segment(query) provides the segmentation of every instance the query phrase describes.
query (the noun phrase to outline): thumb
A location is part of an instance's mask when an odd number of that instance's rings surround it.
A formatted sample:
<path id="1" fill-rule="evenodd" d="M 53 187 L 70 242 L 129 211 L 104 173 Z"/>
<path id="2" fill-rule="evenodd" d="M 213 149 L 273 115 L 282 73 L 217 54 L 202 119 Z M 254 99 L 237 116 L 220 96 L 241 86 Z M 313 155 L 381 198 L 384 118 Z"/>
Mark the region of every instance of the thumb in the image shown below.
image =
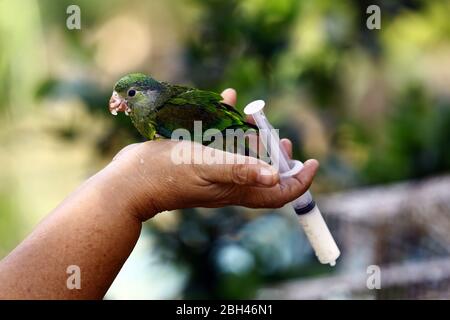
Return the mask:
<path id="1" fill-rule="evenodd" d="M 257 163 L 244 163 L 222 164 L 218 164 L 202 165 L 201 172 L 201 177 L 209 182 L 227 184 L 232 184 L 252 186 L 270 187 L 276 185 L 279 181 L 279 176 L 277 171 L 270 165 L 262 161 L 258 161 Z"/>

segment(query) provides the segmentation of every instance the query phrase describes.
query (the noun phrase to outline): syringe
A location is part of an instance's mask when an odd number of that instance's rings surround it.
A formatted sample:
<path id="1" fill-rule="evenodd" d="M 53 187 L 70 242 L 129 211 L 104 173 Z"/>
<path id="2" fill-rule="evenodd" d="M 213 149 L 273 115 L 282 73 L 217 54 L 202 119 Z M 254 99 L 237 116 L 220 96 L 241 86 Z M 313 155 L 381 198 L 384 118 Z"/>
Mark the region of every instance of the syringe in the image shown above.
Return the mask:
<path id="1" fill-rule="evenodd" d="M 335 265 L 340 252 L 319 210 L 312 197 L 311 193 L 308 191 L 288 205 L 297 215 L 300 223 L 312 246 L 319 261 L 323 264 Z M 266 149 L 270 157 L 273 166 L 278 168 L 281 179 L 295 175 L 303 168 L 303 164 L 297 160 L 290 160 L 283 148 L 280 145 L 280 141 L 278 133 L 271 125 L 267 119 L 263 111 L 265 104 L 264 100 L 256 100 L 247 105 L 244 110 L 247 115 L 251 115 L 259 129 L 260 140 Z"/>

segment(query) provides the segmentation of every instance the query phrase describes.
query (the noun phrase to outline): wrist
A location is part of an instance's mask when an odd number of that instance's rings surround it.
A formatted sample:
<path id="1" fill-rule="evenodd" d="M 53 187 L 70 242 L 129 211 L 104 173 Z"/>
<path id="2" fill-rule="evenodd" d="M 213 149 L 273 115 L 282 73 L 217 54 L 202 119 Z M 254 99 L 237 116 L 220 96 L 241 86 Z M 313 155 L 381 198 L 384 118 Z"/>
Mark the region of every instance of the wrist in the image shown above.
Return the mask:
<path id="1" fill-rule="evenodd" d="M 103 196 L 104 201 L 111 207 L 123 214 L 127 215 L 140 222 L 144 222 L 159 212 L 153 201 L 154 190 L 148 187 L 141 175 L 138 171 L 137 167 L 128 161 L 122 161 L 121 158 L 110 163 L 95 176 L 95 189 L 100 191 Z"/>
<path id="2" fill-rule="evenodd" d="M 137 219 L 141 222 L 147 221 L 162 210 L 159 210 L 155 200 L 158 198 L 158 190 L 157 185 L 150 183 L 149 179 L 152 175 L 149 168 L 142 166 L 139 155 L 131 149 L 128 153 L 118 159 L 114 160 L 98 173 L 103 176 L 100 180 L 103 186 L 104 191 L 120 210 L 129 215 Z"/>

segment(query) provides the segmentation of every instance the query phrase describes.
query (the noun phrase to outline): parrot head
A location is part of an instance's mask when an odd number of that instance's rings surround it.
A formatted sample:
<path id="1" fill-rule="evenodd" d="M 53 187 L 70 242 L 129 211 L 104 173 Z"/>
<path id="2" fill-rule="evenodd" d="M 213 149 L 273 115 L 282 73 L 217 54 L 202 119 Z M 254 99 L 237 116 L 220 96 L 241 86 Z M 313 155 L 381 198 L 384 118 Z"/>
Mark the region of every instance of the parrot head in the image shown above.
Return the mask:
<path id="1" fill-rule="evenodd" d="M 156 104 L 159 96 L 164 88 L 162 84 L 155 80 L 151 77 L 141 73 L 132 73 L 123 77 L 115 84 L 113 92 L 109 102 L 109 109 L 112 114 L 116 116 L 118 112 L 123 112 L 127 115 L 133 112 L 139 113 L 139 114 L 151 112 L 157 106 Z"/>

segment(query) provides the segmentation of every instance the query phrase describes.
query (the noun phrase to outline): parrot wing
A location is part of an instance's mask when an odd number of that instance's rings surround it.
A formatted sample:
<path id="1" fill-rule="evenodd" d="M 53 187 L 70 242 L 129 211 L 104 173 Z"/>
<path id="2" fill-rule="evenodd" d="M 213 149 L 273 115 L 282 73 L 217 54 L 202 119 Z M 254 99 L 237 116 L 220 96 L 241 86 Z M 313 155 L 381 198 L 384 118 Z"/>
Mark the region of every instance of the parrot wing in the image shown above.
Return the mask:
<path id="1" fill-rule="evenodd" d="M 236 129 L 240 128 L 245 131 L 251 128 L 255 128 L 254 126 L 245 122 L 241 114 L 234 108 L 222 102 L 222 98 L 219 94 L 212 92 L 182 87 L 176 87 L 177 93 L 168 99 L 158 111 L 156 117 L 157 129 L 158 133 L 166 137 L 170 137 L 173 131 L 180 128 L 187 129 L 192 135 L 194 132 L 194 121 L 202 121 L 202 132 L 208 129 L 216 128 L 220 131 L 224 131 L 228 128 Z"/>
<path id="2" fill-rule="evenodd" d="M 183 87 L 180 87 L 185 89 L 185 91 L 181 92 L 175 96 L 173 96 L 170 100 L 171 103 L 183 105 L 184 104 L 189 104 L 203 106 L 213 108 L 209 111 L 213 111 L 216 109 L 223 109 L 231 113 L 231 115 L 236 117 L 242 121 L 242 116 L 240 112 L 231 106 L 223 102 L 223 98 L 220 94 L 213 92 Z"/>

